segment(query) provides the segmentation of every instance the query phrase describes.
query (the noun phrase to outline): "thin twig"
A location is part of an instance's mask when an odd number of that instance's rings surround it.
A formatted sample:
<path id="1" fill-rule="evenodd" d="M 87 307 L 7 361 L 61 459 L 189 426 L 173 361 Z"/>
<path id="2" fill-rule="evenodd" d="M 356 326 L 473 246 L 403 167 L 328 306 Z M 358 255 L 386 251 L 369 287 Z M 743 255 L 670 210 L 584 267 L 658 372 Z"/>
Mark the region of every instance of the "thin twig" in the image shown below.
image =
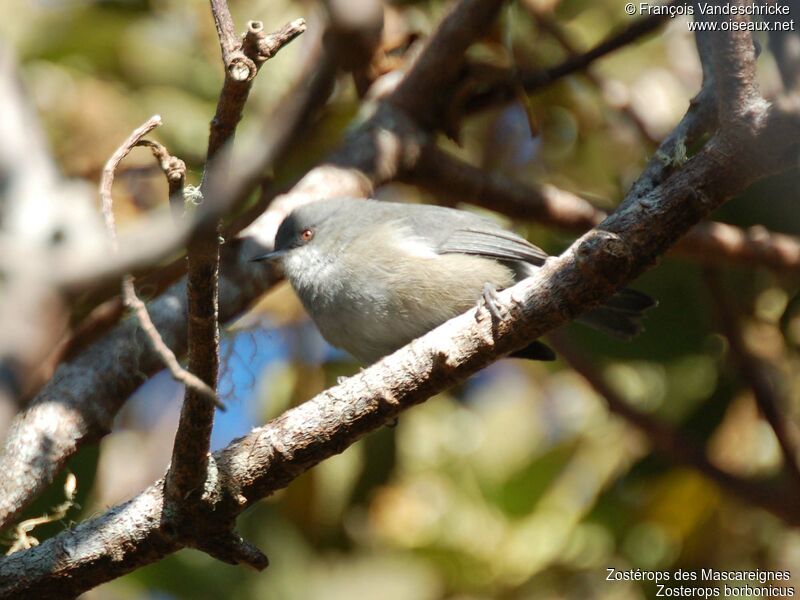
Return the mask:
<path id="1" fill-rule="evenodd" d="M 236 214 L 259 181 L 263 181 L 265 172 L 289 147 L 301 144 L 306 140 L 304 133 L 312 124 L 332 89 L 336 70 L 335 65 L 328 55 L 321 53 L 321 33 L 314 36 L 317 42 L 309 53 L 295 85 L 285 94 L 274 111 L 264 121 L 258 144 L 254 144 L 242 159 L 235 164 L 236 169 L 220 196 L 228 199 L 231 214 Z M 63 342 L 63 352 L 53 353 L 37 372 L 36 379 L 25 396 L 34 396 L 46 382 L 59 364 L 74 357 L 117 323 L 122 313 L 123 301 L 116 293 L 117 287 L 108 287 L 91 296 L 87 303 L 95 308 Z M 156 270 L 134 275 L 140 286 L 148 288 L 151 298 L 160 294 L 186 273 L 186 256 L 181 255 Z M 260 215 L 275 195 L 274 190 L 265 189 L 258 201 L 226 226 L 222 236 L 231 239 Z M 183 199 L 173 207 L 173 216 L 181 216 L 184 208 Z M 102 308 L 96 315 L 93 311 Z"/>
<path id="2" fill-rule="evenodd" d="M 116 170 L 123 158 L 128 155 L 139 140 L 161 124 L 161 115 L 154 115 L 142 125 L 134 130 L 124 142 L 119 146 L 106 163 L 102 173 L 99 191 L 101 199 L 103 216 L 114 253 L 118 253 L 119 249 L 113 208 L 112 187 Z"/>
<path id="3" fill-rule="evenodd" d="M 715 312 L 723 332 L 729 343 L 732 356 L 741 376 L 750 387 L 760 411 L 773 430 L 784 458 L 784 465 L 796 484 L 800 485 L 800 466 L 795 445 L 790 438 L 790 433 L 780 407 L 785 404 L 785 399 L 781 398 L 779 390 L 767 373 L 766 365 L 750 352 L 742 336 L 739 316 L 729 297 L 725 292 L 718 271 L 708 268 L 704 273 L 704 278 L 713 299 Z"/>
<path id="4" fill-rule="evenodd" d="M 214 390 L 191 372 L 182 367 L 174 354 L 164 342 L 150 318 L 146 305 L 138 296 L 135 291 L 132 275 L 125 275 L 122 284 L 123 294 L 125 305 L 135 313 L 142 329 L 147 335 L 156 353 L 160 355 L 165 365 L 174 379 L 211 401 L 221 410 L 225 410 L 225 406 L 218 397 Z"/>
<path id="5" fill-rule="evenodd" d="M 258 64 L 265 62 L 274 56 L 284 47 L 306 31 L 306 21 L 302 18 L 298 18 L 286 24 L 278 30 L 268 34 L 264 33 L 263 24 L 259 21 L 250 21 L 242 44 L 242 49 L 244 53 Z"/>
<path id="6" fill-rule="evenodd" d="M 279 30 L 270 34 L 266 33 L 260 21 L 250 21 L 242 41 L 233 32 L 233 25 L 226 0 L 212 0 L 212 10 L 219 35 L 225 74 L 225 78 L 217 105 L 216 113 L 211 124 L 208 146 L 206 173 L 211 165 L 211 161 L 234 136 L 236 127 L 240 120 L 254 79 L 262 65 L 284 47 L 305 31 L 306 25 L 304 19 L 297 19 L 286 24 Z M 219 167 L 217 171 L 222 172 L 223 167 Z"/>
<path id="7" fill-rule="evenodd" d="M 175 355 L 164 342 L 152 321 L 146 307 L 136 294 L 132 276 L 126 274 L 123 278 L 122 291 L 125 305 L 131 308 L 139 321 L 140 326 L 147 336 L 154 350 L 175 379 L 221 408 L 223 407 L 214 390 L 190 373 L 181 367 Z M 100 193 L 104 218 L 113 252 L 119 253 L 111 190 L 117 166 L 140 141 L 142 137 L 161 124 L 161 116 L 155 115 L 134 131 L 112 155 L 104 167 L 100 184 Z"/>
<path id="8" fill-rule="evenodd" d="M 210 0 L 211 10 L 218 36 L 223 62 L 227 69 L 233 60 L 235 54 L 240 48 L 240 41 L 226 0 Z"/>

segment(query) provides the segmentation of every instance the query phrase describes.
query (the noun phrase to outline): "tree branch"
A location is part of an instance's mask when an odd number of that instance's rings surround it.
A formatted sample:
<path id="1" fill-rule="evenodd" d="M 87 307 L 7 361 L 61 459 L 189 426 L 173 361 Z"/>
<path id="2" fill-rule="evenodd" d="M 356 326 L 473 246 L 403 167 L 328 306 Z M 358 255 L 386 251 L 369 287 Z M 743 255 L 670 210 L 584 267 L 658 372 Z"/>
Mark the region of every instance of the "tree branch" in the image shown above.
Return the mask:
<path id="1" fill-rule="evenodd" d="M 253 189 L 260 185 L 264 188 L 265 174 L 275 161 L 297 146 L 306 142 L 305 132 L 310 128 L 332 90 L 336 73 L 336 61 L 328 54 L 321 54 L 321 29 L 316 27 L 294 85 L 282 98 L 275 109 L 263 119 L 258 143 L 253 144 L 228 164 L 231 171 L 216 199 L 211 202 L 217 209 L 225 208 L 228 214 L 236 214 L 250 198 Z M 119 322 L 123 302 L 115 295 L 117 286 L 96 286 L 89 303 L 98 309 L 103 318 L 86 317 L 90 320 L 80 325 L 63 343 L 65 353 L 54 353 L 38 371 L 51 374 L 42 380 L 39 373 L 37 378 L 42 383 L 31 385 L 30 395 L 35 395 L 60 363 L 75 355 Z M 153 291 L 152 296 L 161 294 L 186 272 L 186 256 L 182 255 L 155 270 L 144 271 L 136 279 Z M 227 226 L 223 234 L 225 238 L 232 238 L 259 216 L 273 196 L 265 188 L 260 199 Z M 184 213 L 183 191 L 171 197 L 173 215 L 176 219 Z M 205 218 L 200 207 L 198 219 Z M 168 179 L 174 174 L 171 169 L 167 174 Z M 216 181 L 224 178 L 211 177 Z"/>
<path id="2" fill-rule="evenodd" d="M 304 19 L 298 18 L 286 24 L 278 30 L 269 34 L 264 32 L 263 25 L 260 21 L 250 21 L 242 44 L 242 49 L 246 56 L 250 57 L 257 65 L 262 64 L 276 55 L 280 50 L 306 31 L 306 23 Z"/>
<path id="3" fill-rule="evenodd" d="M 287 413 L 214 455 L 221 496 L 212 523 L 224 520 L 283 485 L 318 462 L 342 450 L 365 433 L 389 421 L 406 408 L 421 401 L 591 307 L 639 274 L 701 218 L 756 179 L 785 169 L 796 162 L 799 113 L 778 107 L 767 113 L 752 113 L 758 135 L 737 154 L 726 151 L 731 142 L 723 131 L 644 197 L 630 193 L 618 210 L 559 257 L 549 260 L 535 276 L 498 295 L 509 316 L 497 323 L 482 308 L 457 317 L 351 379 Z M 160 525 L 163 505 L 161 481 L 133 501 L 47 541 L 41 547 L 19 553 L 0 565 L 0 591 L 19 594 L 52 590 L 77 592 L 167 554 L 185 543 Z M 384 102 L 327 163 L 311 172 L 245 233 L 227 276 L 239 284 L 228 291 L 239 294 L 220 304 L 228 309 L 240 306 L 276 279 L 267 268 L 245 265 L 245 261 L 272 241 L 272 228 L 292 205 L 341 192 L 361 194 L 413 165 L 426 138 L 396 106 Z M 131 374 L 123 374 L 106 403 L 84 405 L 98 390 L 87 389 L 86 397 L 44 396 L 13 427 L 20 433 L 41 433 L 33 439 L 50 439 L 42 428 L 56 413 L 72 419 L 53 429 L 56 444 L 20 453 L 45 478 L 52 477 L 55 467 L 113 416 L 130 390 Z M 12 500 L 3 502 L 15 513 L 32 494 L 15 489 L 20 483 L 18 461 L 10 475 Z M 113 339 L 128 342 L 127 333 L 117 330 L 57 373 L 52 384 L 69 374 L 66 370 Z M 799 519 L 795 507 L 774 497 L 775 510 L 792 523 Z M 163 316 L 175 329 L 185 331 L 184 317 L 172 305 Z M 71 560 L 55 572 L 46 556 L 65 556 Z M 146 370 L 150 355 L 135 353 Z M 41 418 L 27 421 L 35 409 Z M 42 487 L 42 481 L 32 477 L 34 486 Z"/>
<path id="4" fill-rule="evenodd" d="M 543 9 L 532 0 L 527 0 L 521 3 L 527 11 L 533 16 L 538 26 L 552 37 L 562 48 L 570 58 L 579 57 L 582 53 L 575 45 L 565 31 L 547 10 Z M 617 107 L 620 112 L 634 125 L 643 139 L 653 143 L 657 143 L 656 139 L 648 132 L 646 124 L 627 100 L 623 105 Z M 590 64 L 585 66 L 585 77 L 601 92 L 607 88 L 606 82 Z"/>
<path id="5" fill-rule="evenodd" d="M 278 51 L 305 31 L 306 25 L 304 19 L 298 19 L 285 25 L 278 31 L 268 35 L 264 31 L 263 24 L 259 21 L 250 21 L 243 40 L 236 35 L 226 0 L 211 0 L 212 11 L 220 40 L 225 77 L 216 112 L 211 124 L 207 156 L 209 163 L 234 135 L 236 127 L 241 118 L 254 79 L 263 63 L 274 56 Z"/>
<path id="6" fill-rule="evenodd" d="M 769 32 L 769 45 L 773 54 L 786 90 L 796 90 L 800 77 L 800 35 L 795 31 L 785 31 L 772 28 Z M 778 16 L 764 17 L 765 20 L 778 21 Z"/>
<path id="7" fill-rule="evenodd" d="M 135 320 L 126 320 L 109 331 L 71 359 L 59 366 L 51 378 L 24 411 L 18 414 L 8 431 L 0 459 L 0 469 L 7 475 L 0 480 L 0 528 L 6 527 L 24 507 L 48 485 L 70 457 L 83 445 L 98 440 L 109 431 L 114 417 L 126 399 L 146 378 L 159 370 L 163 364 L 150 348 Z M 281 103 L 274 116 L 265 122 L 265 140 L 246 153 L 247 161 L 235 163 L 231 180 L 224 189 L 232 193 L 215 195 L 233 205 L 246 195 L 266 167 L 286 150 L 294 132 L 327 97 L 335 71 L 334 63 L 325 58 L 309 76 L 310 84 L 305 80 L 299 82 L 294 95 Z M 227 321 L 234 318 L 277 280 L 273 273 L 248 262 L 262 243 L 253 236 L 245 236 L 241 241 L 231 240 L 222 252 L 220 320 Z M 187 327 L 186 285 L 185 280 L 172 285 L 147 306 L 155 327 L 161 334 L 166 345 L 179 355 L 186 352 Z M 361 149 L 351 145 L 349 150 L 339 153 L 339 160 L 345 164 L 361 156 Z M 319 194 L 321 190 L 312 190 L 310 185 L 309 193 Z"/>
<path id="8" fill-rule="evenodd" d="M 107 433 L 115 415 L 129 395 L 161 365 L 147 345 L 140 342 L 136 322 L 125 321 L 69 362 L 62 364 L 30 405 L 15 418 L 7 435 L 0 461 L 0 471 L 7 475 L 0 480 L 0 527 L 6 527 L 24 507 L 48 485 L 70 457 L 83 445 L 98 439 Z M 275 199 L 268 210 L 241 233 L 239 239 L 226 244 L 222 254 L 220 320 L 232 319 L 279 280 L 279 275 L 267 265 L 250 263 L 250 258 L 271 247 L 277 227 L 288 212 L 302 203 L 330 196 L 366 196 L 377 185 L 393 178 L 416 161 L 426 137 L 413 122 L 387 102 L 381 102 L 374 114 L 349 135 L 342 145 L 326 162 L 312 170 L 288 193 Z M 305 102 L 286 103 L 286 112 L 278 111 L 279 132 L 254 151 L 244 166 L 236 165 L 227 194 L 211 194 L 234 202 L 243 196 L 249 182 L 286 147 L 291 132 L 300 119 L 304 118 L 319 96 L 308 94 Z M 185 351 L 187 337 L 185 282 L 180 281 L 147 306 L 154 324 L 168 345 L 178 356 Z M 310 92 L 325 89 L 332 78 L 330 63 L 324 59 Z M 455 61 L 463 58 L 447 54 Z"/>
<path id="9" fill-rule="evenodd" d="M 166 148 L 162 144 L 149 140 L 139 140 L 136 145 L 149 148 L 158 162 L 161 169 L 167 180 L 168 186 L 168 197 L 174 220 L 178 220 L 183 216 L 184 208 L 184 193 L 186 170 L 185 162 L 174 156 L 170 155 Z"/>

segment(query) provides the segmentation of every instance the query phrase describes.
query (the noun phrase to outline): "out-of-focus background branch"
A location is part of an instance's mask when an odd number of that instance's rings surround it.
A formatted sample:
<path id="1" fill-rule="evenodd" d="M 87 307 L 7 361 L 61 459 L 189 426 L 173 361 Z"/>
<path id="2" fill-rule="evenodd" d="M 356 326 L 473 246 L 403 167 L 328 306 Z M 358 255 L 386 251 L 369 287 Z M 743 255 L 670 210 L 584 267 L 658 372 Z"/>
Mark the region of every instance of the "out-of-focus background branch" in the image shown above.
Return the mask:
<path id="1" fill-rule="evenodd" d="M 661 300 L 642 337 L 626 346 L 572 326 L 558 334 L 565 360 L 550 366 L 501 361 L 454 392 L 439 396 L 298 479 L 284 492 L 239 518 L 242 534 L 269 552 L 273 565 L 264 576 L 246 574 L 185 551 L 91 592 L 97 599 L 149 591 L 175 597 L 348 597 L 376 592 L 408 597 L 589 595 L 587 585 L 602 567 L 800 569 L 793 558 L 800 539 L 780 518 L 760 511 L 796 492 L 797 349 L 800 344 L 798 173 L 790 171 L 757 183 L 696 228 L 638 285 Z M 219 317 L 229 323 L 278 278 L 245 260 L 270 241 L 280 220 L 295 204 L 333 193 L 483 207 L 508 216 L 519 230 L 554 254 L 609 213 L 639 175 L 639 198 L 682 168 L 718 126 L 707 84 L 688 113 L 689 99 L 701 90 L 701 63 L 684 19 L 626 17 L 618 2 L 530 2 L 523 8 L 468 2 L 489 27 L 483 35 L 456 26 L 444 39 L 455 53 L 429 56 L 396 91 L 396 85 L 443 14 L 439 3 L 390 5 L 371 2 L 231 4 L 235 24 L 264 14 L 268 30 L 303 15 L 309 31 L 268 63 L 252 85 L 235 149 L 221 158 L 231 172 L 213 193 L 225 198 Z M 180 356 L 186 351 L 185 288 L 182 244 L 191 228 L 151 229 L 169 195 L 163 176 L 143 149 L 120 167 L 114 192 L 122 237 L 146 221 L 147 241 L 118 265 L 96 261 L 105 239 L 91 187 L 117 143 L 148 115 L 159 112 L 165 121 L 156 137 L 187 163 L 189 183 L 199 183 L 209 119 L 220 92 L 219 45 L 207 5 L 110 3 L 19 10 L 6 34 L 17 54 L 5 53 L 1 103 L 23 135 L 3 135 L 0 156 L 8 180 L 37 189 L 4 194 L 3 202 L 2 405 L 6 423 L 18 411 L 6 448 L 0 506 L 8 525 L 47 512 L 62 515 L 64 465 L 77 475 L 77 505 L 65 518 L 77 522 L 137 493 L 166 472 L 181 394 L 131 319 L 124 320 L 117 278 L 130 268 L 163 340 Z M 212 450 L 320 391 L 355 367 L 320 341 L 289 291 L 281 286 L 222 335 L 220 393 L 230 410 L 219 418 L 211 437 Z M 768 98 L 795 86 L 797 33 L 760 38 L 759 83 Z M 653 593 L 647 585 L 619 583 L 609 594 L 635 598 Z M 43 540 L 64 528 L 64 521 L 46 520 L 29 534 Z M 52 269 L 51 245 L 78 270 Z M 717 269 L 712 302 L 702 265 Z M 454 55 L 476 40 L 463 68 Z M 597 392 L 623 420 L 609 417 Z M 520 87 L 534 93 L 520 102 Z"/>

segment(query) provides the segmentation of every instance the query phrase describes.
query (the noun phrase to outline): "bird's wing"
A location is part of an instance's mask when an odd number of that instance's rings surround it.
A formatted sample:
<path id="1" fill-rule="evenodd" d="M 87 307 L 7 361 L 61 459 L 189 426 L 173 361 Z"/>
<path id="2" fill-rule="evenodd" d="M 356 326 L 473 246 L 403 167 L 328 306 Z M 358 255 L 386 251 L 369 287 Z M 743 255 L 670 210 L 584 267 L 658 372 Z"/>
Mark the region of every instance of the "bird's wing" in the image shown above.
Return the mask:
<path id="1" fill-rule="evenodd" d="M 479 229 L 470 227 L 454 230 L 437 249 L 438 253 L 443 254 L 458 253 L 482 256 L 505 261 L 523 261 L 540 267 L 544 263 L 548 256 L 544 251 L 526 240 L 510 232 L 500 229 Z"/>
<path id="2" fill-rule="evenodd" d="M 435 251 L 440 254 L 465 254 L 481 256 L 503 261 L 520 261 L 540 267 L 548 257 L 544 251 L 521 237 L 503 228 L 494 222 L 474 213 L 442 207 L 426 205 L 411 205 L 412 209 L 405 213 L 406 221 L 421 238 L 431 242 Z"/>

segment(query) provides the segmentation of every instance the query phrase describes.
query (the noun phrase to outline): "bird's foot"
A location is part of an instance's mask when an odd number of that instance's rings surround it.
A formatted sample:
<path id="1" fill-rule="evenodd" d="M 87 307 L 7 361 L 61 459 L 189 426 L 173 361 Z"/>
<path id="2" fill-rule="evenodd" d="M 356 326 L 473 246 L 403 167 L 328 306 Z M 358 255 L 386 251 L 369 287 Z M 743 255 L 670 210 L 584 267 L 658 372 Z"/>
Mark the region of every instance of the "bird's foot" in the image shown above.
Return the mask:
<path id="1" fill-rule="evenodd" d="M 495 321 L 501 321 L 505 319 L 508 314 L 507 309 L 501 305 L 498 294 L 497 288 L 491 282 L 486 282 L 484 285 L 482 295 L 482 301 L 489 313 Z"/>

